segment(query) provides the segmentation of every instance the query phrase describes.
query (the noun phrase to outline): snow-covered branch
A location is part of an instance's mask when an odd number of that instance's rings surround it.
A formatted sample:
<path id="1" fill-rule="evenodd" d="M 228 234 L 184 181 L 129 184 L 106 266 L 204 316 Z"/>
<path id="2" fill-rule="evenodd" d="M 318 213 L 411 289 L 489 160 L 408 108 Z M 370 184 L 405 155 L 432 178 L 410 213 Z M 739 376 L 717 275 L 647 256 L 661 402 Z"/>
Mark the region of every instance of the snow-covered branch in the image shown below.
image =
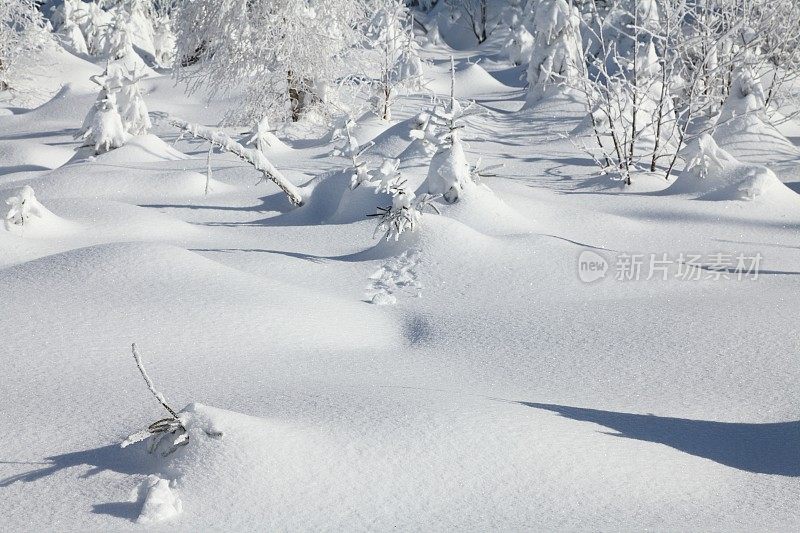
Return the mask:
<path id="1" fill-rule="evenodd" d="M 263 175 L 262 179 L 272 181 L 285 193 L 292 204 L 300 207 L 303 203 L 303 198 L 300 189 L 286 178 L 266 157 L 260 150 L 246 147 L 234 140 L 224 132 L 161 113 L 150 113 L 154 119 L 164 121 L 195 138 L 201 138 L 217 146 L 219 149 L 233 154 L 251 165 Z"/>

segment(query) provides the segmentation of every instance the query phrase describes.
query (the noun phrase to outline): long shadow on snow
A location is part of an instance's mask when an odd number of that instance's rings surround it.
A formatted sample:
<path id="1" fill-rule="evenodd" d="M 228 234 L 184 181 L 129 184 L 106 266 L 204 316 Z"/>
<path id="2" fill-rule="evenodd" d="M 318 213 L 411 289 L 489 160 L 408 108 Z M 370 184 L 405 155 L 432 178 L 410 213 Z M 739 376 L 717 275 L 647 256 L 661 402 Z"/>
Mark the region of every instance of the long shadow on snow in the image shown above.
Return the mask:
<path id="1" fill-rule="evenodd" d="M 157 466 L 151 456 L 143 453 L 137 453 L 131 449 L 123 449 L 118 445 L 110 445 L 98 448 L 63 454 L 46 458 L 50 462 L 41 463 L 35 462 L 29 464 L 42 464 L 46 466 L 0 480 L 0 487 L 6 487 L 18 482 L 34 482 L 72 467 L 88 466 L 93 467 L 80 477 L 87 478 L 105 471 L 111 471 L 124 474 L 135 475 L 147 475 L 157 471 Z M 93 504 L 92 512 L 96 514 L 105 514 L 133 521 L 137 518 L 142 506 L 142 501 L 124 501 Z M 2 463 L 24 464 L 20 462 L 9 461 L 0 461 Z"/>
<path id="2" fill-rule="evenodd" d="M 132 449 L 123 449 L 118 445 L 109 445 L 103 447 L 47 457 L 47 463 L 42 463 L 46 466 L 0 480 L 0 487 L 6 487 L 18 482 L 33 482 L 69 468 L 81 466 L 88 466 L 93 467 L 80 477 L 87 478 L 106 470 L 126 474 L 140 474 L 144 475 L 154 472 L 156 465 L 149 460 L 151 456 L 142 453 L 138 453 Z"/>
<path id="3" fill-rule="evenodd" d="M 773 423 L 729 423 L 634 414 L 529 402 L 515 402 L 521 405 L 555 412 L 566 418 L 595 423 L 612 429 L 618 433 L 606 433 L 614 436 L 659 443 L 692 455 L 705 458 L 727 466 L 748 472 L 796 477 L 800 475 L 800 421 Z"/>

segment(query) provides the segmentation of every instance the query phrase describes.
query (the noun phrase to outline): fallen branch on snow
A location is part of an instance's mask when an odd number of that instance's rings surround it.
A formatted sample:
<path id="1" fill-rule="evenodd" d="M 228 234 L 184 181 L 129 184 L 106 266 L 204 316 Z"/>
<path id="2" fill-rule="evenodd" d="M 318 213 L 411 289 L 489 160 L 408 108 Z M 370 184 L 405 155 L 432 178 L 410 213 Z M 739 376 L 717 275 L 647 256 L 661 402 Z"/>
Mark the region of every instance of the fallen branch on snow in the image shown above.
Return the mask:
<path id="1" fill-rule="evenodd" d="M 248 148 L 237 142 L 223 132 L 162 113 L 154 112 L 149 115 L 156 121 L 164 121 L 195 138 L 201 138 L 217 146 L 221 150 L 232 153 L 255 168 L 263 174 L 262 180 L 269 180 L 275 183 L 287 196 L 290 202 L 297 207 L 303 205 L 303 198 L 300 189 L 286 178 L 264 155 L 260 150 L 253 148 Z"/>

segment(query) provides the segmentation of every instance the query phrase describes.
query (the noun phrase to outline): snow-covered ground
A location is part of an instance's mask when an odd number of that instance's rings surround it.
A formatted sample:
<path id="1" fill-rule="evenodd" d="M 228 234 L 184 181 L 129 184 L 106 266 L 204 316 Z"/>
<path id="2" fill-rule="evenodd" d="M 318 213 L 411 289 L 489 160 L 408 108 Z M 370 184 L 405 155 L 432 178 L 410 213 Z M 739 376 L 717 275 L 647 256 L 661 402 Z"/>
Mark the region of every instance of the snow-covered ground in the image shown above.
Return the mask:
<path id="1" fill-rule="evenodd" d="M 55 49 L 29 74 L 43 86 L 37 108 L 14 107 L 0 117 L 0 200 L 30 185 L 45 211 L 22 228 L 0 229 L 0 360 L 3 370 L 0 417 L 0 530 L 116 530 L 149 527 L 185 530 L 642 530 L 791 530 L 800 526 L 800 338 L 796 332 L 800 267 L 800 149 L 776 137 L 729 134 L 719 146 L 736 159 L 728 181 L 758 177 L 765 191 L 750 200 L 687 186 L 642 174 L 626 189 L 598 174 L 593 162 L 564 136 L 582 120 L 582 107 L 567 97 L 549 98 L 525 108 L 524 73 L 490 52 L 456 51 L 456 96 L 477 101 L 483 112 L 469 118 L 463 135 L 470 161 L 506 165 L 471 197 L 424 216 L 418 231 L 394 244 L 374 239 L 375 221 L 361 216 L 387 200 L 368 191 L 349 192 L 332 178 L 306 206 L 293 210 L 278 188 L 233 156 L 215 154 L 209 195 L 205 195 L 207 145 L 182 139 L 166 124 L 108 154 L 85 158 L 72 136 L 97 94 L 88 77 L 101 67 Z M 147 453 L 144 442 L 121 449 L 123 439 L 166 414 L 144 385 L 130 352 L 136 341 L 151 377 L 173 407 L 184 409 L 190 443 L 167 457 Z M 287 139 L 269 157 L 295 185 L 348 165 L 325 140 Z M 149 108 L 213 126 L 224 114 L 225 104 L 188 96 L 165 74 L 143 81 Z M 403 98 L 391 124 L 369 117 L 358 123 L 360 140 L 376 139 L 374 152 L 397 157 L 410 145 L 408 120 L 426 106 L 426 96 Z M 430 47 L 429 87 L 439 94 L 449 93 L 449 49 Z M 429 160 L 410 156 L 401 165 L 413 185 L 423 182 Z M 726 256 L 759 261 L 757 276 L 718 267 Z M 591 263 L 604 277 L 588 283 Z"/>

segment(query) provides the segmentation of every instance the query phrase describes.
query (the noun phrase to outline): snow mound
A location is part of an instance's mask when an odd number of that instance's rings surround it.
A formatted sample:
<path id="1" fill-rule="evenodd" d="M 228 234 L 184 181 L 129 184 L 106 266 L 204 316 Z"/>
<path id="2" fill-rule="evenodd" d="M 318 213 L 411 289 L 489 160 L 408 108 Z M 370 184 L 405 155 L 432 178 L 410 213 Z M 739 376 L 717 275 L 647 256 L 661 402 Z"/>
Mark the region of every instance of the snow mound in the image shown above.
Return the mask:
<path id="1" fill-rule="evenodd" d="M 111 352 L 139 338 L 154 353 L 201 353 L 224 364 L 229 351 L 272 358 L 271 365 L 328 350 L 371 349 L 399 336 L 395 326 L 389 318 L 365 310 L 361 302 L 320 293 L 269 278 L 243 272 L 184 249 L 168 245 L 144 243 L 115 243 L 92 246 L 48 256 L 4 269 L 0 285 L 0 300 L 5 301 L 28 301 L 34 293 L 38 304 L 23 315 L 9 318 L 4 323 L 23 332 L 30 321 L 58 324 L 59 331 L 65 332 L 64 347 Z M 35 344 L 54 333 L 43 329 L 28 340 Z M 339 317 L 344 322 L 329 327 L 331 315 Z"/>
<path id="2" fill-rule="evenodd" d="M 280 217 L 287 223 L 316 224 L 346 224 L 366 220 L 368 216 L 376 213 L 377 206 L 391 205 L 392 200 L 388 194 L 382 193 L 376 194 L 375 189 L 371 187 L 363 185 L 354 190 L 350 189 L 352 171 L 344 170 L 320 176 L 308 186 L 312 188 L 303 206 Z"/>
<path id="3" fill-rule="evenodd" d="M 50 99 L 38 107 L 18 117 L 26 121 L 57 121 L 61 123 L 67 121 L 75 123 L 76 128 L 81 124 L 87 112 L 97 99 L 97 86 L 92 86 L 96 89 L 91 93 L 84 87 L 71 83 L 67 83 Z"/>
<path id="4" fill-rule="evenodd" d="M 171 519 L 179 515 L 182 511 L 182 503 L 180 499 L 173 491 L 168 480 L 162 479 L 154 475 L 150 475 L 147 479 L 143 481 L 139 489 L 140 497 L 143 499 L 142 508 L 136 522 L 142 524 L 151 524 Z"/>
<path id="5" fill-rule="evenodd" d="M 150 163 L 165 161 L 175 161 L 189 159 L 188 156 L 170 146 L 158 137 L 152 134 L 138 136 L 133 136 L 121 147 L 103 154 L 97 157 L 97 161 L 109 164 Z"/>
<path id="6" fill-rule="evenodd" d="M 15 235 L 27 238 L 55 237 L 70 233 L 76 229 L 76 225 L 54 214 L 39 202 L 36 198 L 33 189 L 27 185 L 16 191 L 6 199 L 3 207 L 7 207 L 4 223 L 5 230 Z"/>
<path id="7" fill-rule="evenodd" d="M 782 183 L 770 169 L 762 165 L 742 163 L 727 151 L 719 147 L 711 135 L 703 135 L 686 147 L 687 165 L 681 177 L 666 190 L 666 194 L 679 194 L 692 195 L 701 200 L 732 201 L 743 200 L 752 200 L 763 197 L 775 199 L 779 197 L 796 199 L 796 195 Z"/>
<path id="8" fill-rule="evenodd" d="M 386 121 L 369 111 L 358 118 L 355 125 L 352 130 L 352 134 L 359 142 L 363 146 L 368 140 L 376 138 L 388 129 L 392 125 Z"/>
<path id="9" fill-rule="evenodd" d="M 453 204 L 439 206 L 443 215 L 457 220 L 475 230 L 486 235 L 500 235 L 528 233 L 534 230 L 534 221 L 522 215 L 509 206 L 488 187 L 482 184 L 465 188 L 459 197 L 459 201 Z"/>
<path id="10" fill-rule="evenodd" d="M 794 161 L 800 158 L 800 150 L 776 128 L 770 124 L 764 122 L 755 114 L 748 114 L 734 118 L 720 126 L 715 133 L 719 146 L 739 158 L 745 161 L 767 165 L 771 165 L 787 161 Z"/>
<path id="11" fill-rule="evenodd" d="M 412 142 L 410 131 L 418 126 L 416 116 L 393 125 L 371 140 L 375 143 L 366 153 L 367 156 L 378 156 L 384 158 L 396 159 L 398 158 L 403 159 L 402 154 L 404 154 Z"/>
<path id="12" fill-rule="evenodd" d="M 42 198 L 77 198 L 81 197 L 106 198 L 136 202 L 162 203 L 166 199 L 183 199 L 204 197 L 207 178 L 204 174 L 186 169 L 185 160 L 169 160 L 159 159 L 170 155 L 164 152 L 148 153 L 141 147 L 116 156 L 109 152 L 111 159 L 106 159 L 102 156 L 92 160 L 74 162 L 59 168 L 31 182 Z M 233 186 L 220 182 L 212 178 L 209 187 L 210 194 L 220 194 L 235 190 Z M 119 172 L 123 160 L 126 167 L 136 167 L 136 173 Z M 131 159 L 127 156 L 145 157 L 150 158 L 151 162 L 139 162 Z"/>
<path id="13" fill-rule="evenodd" d="M 457 98 L 468 99 L 489 95 L 494 95 L 512 90 L 512 88 L 503 84 L 478 64 L 469 64 L 464 68 L 460 68 L 457 64 L 455 75 L 455 95 Z M 438 93 L 449 95 L 450 89 L 450 79 L 449 75 L 443 75 L 436 78 L 428 84 L 429 88 Z M 449 70 L 449 62 L 445 68 Z"/>

